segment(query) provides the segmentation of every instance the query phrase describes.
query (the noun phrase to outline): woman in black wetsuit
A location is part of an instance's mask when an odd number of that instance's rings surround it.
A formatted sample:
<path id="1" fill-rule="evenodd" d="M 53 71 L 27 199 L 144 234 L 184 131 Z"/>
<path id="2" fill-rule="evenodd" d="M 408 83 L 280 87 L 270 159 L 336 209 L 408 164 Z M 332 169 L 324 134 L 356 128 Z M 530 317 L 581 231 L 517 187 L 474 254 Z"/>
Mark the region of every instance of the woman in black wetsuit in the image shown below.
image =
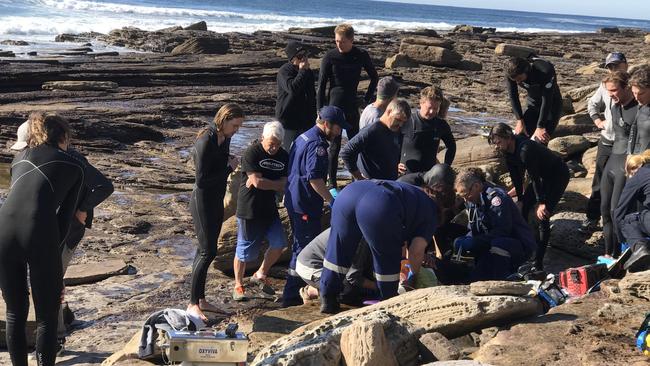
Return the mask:
<path id="1" fill-rule="evenodd" d="M 67 120 L 55 115 L 36 114 L 31 116 L 29 148 L 19 153 L 14 159 L 11 169 L 12 182 L 8 197 L 0 210 L 0 284 L 7 309 L 6 341 L 13 366 L 27 366 L 27 343 L 25 329 L 29 306 L 27 276 L 27 265 L 29 265 L 29 275 L 38 326 L 37 331 L 36 354 L 38 365 L 54 365 L 56 359 L 58 314 L 63 283 L 62 266 L 59 250 L 67 235 L 76 210 L 84 178 L 83 164 L 66 151 L 71 136 Z"/>
<path id="2" fill-rule="evenodd" d="M 191 286 L 191 298 L 187 311 L 197 315 L 204 320 L 208 320 L 203 312 L 219 312 L 218 308 L 206 301 L 205 296 L 205 285 L 208 269 L 217 254 L 217 240 L 222 226 L 224 210 L 223 201 L 226 189 L 227 176 L 238 166 L 238 159 L 229 154 L 230 140 L 242 125 L 244 118 L 244 111 L 236 104 L 229 103 L 221 107 L 214 118 L 214 123 L 207 128 L 200 132 L 194 146 L 195 178 L 195 186 L 191 196 L 190 208 L 198 241 L 198 246 L 192 269 Z"/>
<path id="3" fill-rule="evenodd" d="M 612 257 L 618 257 L 620 253 L 619 237 L 616 223 L 612 221 L 613 213 L 617 206 L 622 191 L 625 185 L 626 179 L 624 168 L 627 156 L 629 133 L 638 109 L 638 104 L 634 97 L 628 84 L 629 80 L 629 73 L 618 71 L 608 75 L 602 82 L 610 96 L 612 123 L 614 138 L 611 154 L 603 170 L 600 184 L 601 206 L 601 213 L 603 221 L 603 234 L 605 245 L 605 256 Z"/>

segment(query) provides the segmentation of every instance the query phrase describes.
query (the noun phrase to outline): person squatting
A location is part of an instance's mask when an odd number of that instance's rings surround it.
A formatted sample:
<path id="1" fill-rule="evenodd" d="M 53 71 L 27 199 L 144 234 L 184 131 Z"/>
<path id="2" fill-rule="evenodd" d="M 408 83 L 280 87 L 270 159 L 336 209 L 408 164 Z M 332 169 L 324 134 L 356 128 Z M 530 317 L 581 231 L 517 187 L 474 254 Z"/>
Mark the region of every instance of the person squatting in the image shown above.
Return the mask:
<path id="1" fill-rule="evenodd" d="M 276 121 L 265 123 L 260 140 L 253 141 L 243 152 L 237 193 L 237 243 L 233 264 L 235 276 L 232 299 L 244 302 L 252 284 L 268 294 L 276 294 L 268 274 L 288 243 L 277 205 L 284 204 L 292 231 L 291 254 L 281 304 L 288 308 L 319 297 L 322 313 L 337 313 L 342 303 L 360 306 L 364 299 L 383 300 L 398 295 L 400 288 L 411 288 L 420 273 L 431 269 L 442 284 L 508 279 L 525 263 L 542 272 L 551 231 L 550 220 L 570 180 L 567 164 L 547 147 L 561 115 L 561 96 L 553 64 L 537 57 L 509 59 L 503 68 L 516 123 L 514 129 L 503 122 L 493 126 L 486 141 L 504 157 L 513 185 L 505 188 L 489 181 L 484 172 L 475 166 L 455 171 L 456 140 L 446 119 L 449 102 L 439 85 L 431 85 L 421 89 L 417 107 L 399 97 L 400 82 L 393 76 L 378 78 L 368 52 L 353 45 L 354 29 L 344 23 L 334 29 L 335 47 L 323 57 L 318 76 L 309 67 L 309 49 L 295 40 L 286 45 L 287 60 L 277 74 Z M 69 146 L 72 133 L 65 118 L 48 114 L 31 115 L 28 126 L 19 128 L 18 152 L 11 167 L 11 188 L 0 212 L 0 285 L 7 308 L 7 342 L 13 365 L 27 365 L 27 349 L 24 331 L 28 305 L 27 265 L 32 269 L 30 279 L 38 326 L 36 353 L 39 365 L 53 365 L 57 351 L 57 327 L 64 268 L 84 232 L 73 227 L 89 227 L 93 209 L 114 190 L 110 182 Z M 650 262 L 650 66 L 641 66 L 628 75 L 625 55 L 614 52 L 604 60 L 610 72 L 590 100 L 589 110 L 596 126 L 603 131 L 598 147 L 597 167 L 583 230 L 592 230 L 602 215 L 607 257 L 622 257 L 621 242 L 630 244 L 624 267 L 630 271 L 646 270 Z M 229 175 L 239 168 L 239 159 L 230 152 L 230 142 L 246 119 L 243 107 L 229 102 L 218 109 L 213 121 L 197 135 L 194 145 L 195 182 L 189 206 L 198 243 L 192 268 L 188 312 L 202 319 L 222 309 L 206 300 L 206 277 L 214 259 L 224 216 L 224 199 Z M 337 177 L 339 152 L 354 181 L 339 191 Z M 245 283 L 247 264 L 258 259 L 263 240 L 269 243 L 259 267 Z M 362 99 L 357 92 L 362 69 L 371 81 Z M 522 111 L 517 88 L 527 89 L 527 109 Z M 453 221 L 460 212 L 468 212 L 466 227 Z M 469 255 L 474 259 L 459 271 L 457 259 Z M 349 141 L 341 148 L 341 132 L 346 131 Z M 440 161 L 438 155 L 441 140 L 446 145 Z M 529 215 L 537 224 L 537 231 L 529 225 Z"/>

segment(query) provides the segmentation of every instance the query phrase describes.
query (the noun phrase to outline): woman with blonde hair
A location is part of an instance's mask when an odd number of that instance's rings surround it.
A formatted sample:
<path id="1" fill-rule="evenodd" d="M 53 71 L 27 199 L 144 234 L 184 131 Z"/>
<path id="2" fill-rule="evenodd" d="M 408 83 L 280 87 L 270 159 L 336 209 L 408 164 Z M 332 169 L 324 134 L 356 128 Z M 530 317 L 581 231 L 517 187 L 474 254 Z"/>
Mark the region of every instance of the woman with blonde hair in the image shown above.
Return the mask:
<path id="1" fill-rule="evenodd" d="M 241 107 L 230 102 L 219 109 L 212 124 L 200 132 L 194 146 L 195 184 L 190 203 L 190 208 L 198 241 L 198 247 L 192 268 L 191 283 L 191 298 L 187 311 L 198 316 L 203 320 L 208 320 L 203 312 L 219 312 L 218 308 L 206 301 L 205 296 L 205 285 L 208 269 L 217 254 L 217 243 L 223 220 L 224 210 L 223 201 L 226 189 L 227 176 L 238 166 L 238 159 L 229 154 L 230 140 L 239 129 L 244 121 L 244 113 Z"/>
<path id="2" fill-rule="evenodd" d="M 29 276 L 37 323 L 36 357 L 39 365 L 54 365 L 57 351 L 57 327 L 61 293 L 63 285 L 62 265 L 59 248 L 66 239 L 78 204 L 84 179 L 83 163 L 67 152 L 71 134 L 67 121 L 62 117 L 51 114 L 34 114 L 30 118 L 29 148 L 22 151 L 15 157 L 11 169 L 11 186 L 8 196 L 0 210 L 0 286 L 7 309 L 6 339 L 11 361 L 14 366 L 27 366 L 27 343 L 25 329 L 29 308 L 27 273 L 27 265 L 29 265 Z"/>
<path id="3" fill-rule="evenodd" d="M 624 188 L 615 211 L 615 218 L 622 236 L 630 246 L 632 253 L 625 263 L 624 268 L 631 272 L 643 271 L 650 268 L 650 242 L 647 238 L 650 234 L 650 150 L 646 150 L 641 154 L 630 156 L 626 164 L 626 171 L 629 177 Z M 636 207 L 640 204 L 643 206 L 640 210 Z"/>

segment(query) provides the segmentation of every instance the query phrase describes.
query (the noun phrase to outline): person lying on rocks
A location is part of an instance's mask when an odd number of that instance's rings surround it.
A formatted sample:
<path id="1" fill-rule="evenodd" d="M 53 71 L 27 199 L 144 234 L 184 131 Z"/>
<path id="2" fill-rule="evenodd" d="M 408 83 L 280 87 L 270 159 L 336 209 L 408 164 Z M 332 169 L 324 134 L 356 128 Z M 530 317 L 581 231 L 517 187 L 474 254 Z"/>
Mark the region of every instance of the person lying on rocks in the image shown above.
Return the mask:
<path id="1" fill-rule="evenodd" d="M 504 155 L 514 189 L 508 192 L 517 196 L 517 203 L 525 220 L 527 220 L 530 211 L 536 207 L 535 211 L 536 217 L 539 222 L 539 233 L 535 263 L 535 268 L 543 271 L 543 261 L 546 248 L 550 239 L 550 217 L 564 193 L 570 178 L 568 167 L 561 157 L 550 150 L 545 146 L 521 134 L 515 135 L 511 127 L 503 123 L 498 123 L 491 130 L 487 141 Z M 524 177 L 526 173 L 530 178 L 530 183 L 524 188 Z"/>
<path id="2" fill-rule="evenodd" d="M 626 165 L 626 171 L 628 178 L 614 213 L 614 218 L 620 228 L 622 236 L 629 245 L 632 253 L 624 264 L 624 268 L 631 272 L 636 272 L 650 269 L 650 226 L 650 150 L 646 150 L 641 154 L 633 155 L 628 158 Z M 637 208 L 642 205 L 640 210 Z"/>
<path id="3" fill-rule="evenodd" d="M 514 134 L 523 134 L 528 137 L 534 138 L 541 143 L 547 144 L 558 123 L 562 113 L 562 98 L 558 84 L 555 70 L 553 64 L 545 60 L 536 57 L 529 59 L 514 57 L 505 62 L 506 78 L 506 84 L 512 109 L 517 121 Z M 519 95 L 518 85 L 527 91 L 527 103 L 526 112 L 522 111 Z"/>
<path id="4" fill-rule="evenodd" d="M 446 148 L 443 164 L 452 165 L 456 152 L 456 142 L 449 125 L 441 116 L 441 107 L 445 99 L 441 88 L 433 85 L 420 90 L 419 109 L 412 111 L 410 119 L 404 123 L 401 129 L 403 136 L 399 169 L 401 174 L 405 174 L 421 172 L 426 172 L 439 162 L 437 157 L 441 140 Z"/>
<path id="5" fill-rule="evenodd" d="M 61 246 L 62 272 L 64 276 L 73 257 L 76 248 L 84 236 L 86 228 L 90 229 L 92 226 L 94 208 L 109 197 L 113 193 L 114 189 L 112 182 L 96 168 L 79 152 L 70 146 L 68 146 L 67 152 L 74 157 L 83 163 L 84 169 L 84 180 L 82 190 L 77 205 L 75 216 L 71 223 L 69 232 Z M 29 127 L 30 121 L 28 120 L 19 126 L 17 133 L 17 141 L 10 148 L 16 151 L 21 151 L 27 148 L 30 135 Z M 63 347 L 67 330 L 64 322 L 63 307 L 59 310 L 58 332 L 59 354 L 63 351 Z M 65 288 L 60 299 L 63 301 Z"/>
<path id="6" fill-rule="evenodd" d="M 486 181 L 485 173 L 479 168 L 469 168 L 460 172 L 456 179 L 455 187 L 458 195 L 464 199 L 468 210 L 470 235 L 457 238 L 454 243 L 455 253 L 469 252 L 473 255 L 475 264 L 470 276 L 470 281 L 503 280 L 517 271 L 518 267 L 529 259 L 535 251 L 536 245 L 533 232 L 520 213 L 514 201 L 504 190 Z"/>
<path id="7" fill-rule="evenodd" d="M 241 107 L 233 103 L 229 103 L 222 106 L 217 112 L 213 122 L 206 128 L 200 131 L 196 140 L 193 153 L 196 175 L 195 184 L 190 203 L 190 208 L 198 241 L 198 245 L 192 268 L 190 302 L 187 308 L 187 312 L 199 317 L 204 321 L 208 320 L 203 312 L 221 312 L 218 308 L 207 301 L 205 297 L 205 286 L 208 270 L 217 253 L 217 241 L 223 222 L 224 208 L 223 201 L 226 189 L 227 177 L 235 170 L 239 163 L 237 158 L 229 154 L 231 139 L 241 126 L 244 120 L 244 113 Z"/>
<path id="8" fill-rule="evenodd" d="M 281 222 L 276 204 L 275 196 L 276 192 L 284 192 L 287 180 L 288 170 L 288 154 L 281 146 L 285 132 L 280 122 L 269 122 L 264 125 L 261 141 L 254 141 L 243 154 L 242 163 L 242 177 L 238 195 L 236 218 L 238 226 L 236 252 L 233 265 L 235 277 L 235 284 L 232 295 L 235 301 L 246 300 L 243 283 L 243 279 L 246 267 L 246 263 L 257 259 L 263 239 L 268 240 L 269 246 L 264 255 L 264 259 L 259 268 L 251 277 L 250 282 L 259 285 L 263 292 L 272 295 L 276 293 L 269 285 L 267 279 L 268 272 L 279 258 L 283 250 L 287 245 L 285 232 Z"/>
<path id="9" fill-rule="evenodd" d="M 343 281 L 343 290 L 341 294 L 341 302 L 345 304 L 356 306 L 360 306 L 363 297 L 373 298 L 377 297 L 377 286 L 374 277 L 373 271 L 372 256 L 367 243 L 362 239 L 359 244 L 353 260 L 352 264 Z M 302 250 L 298 257 L 296 265 L 296 271 L 301 278 L 308 284 L 299 291 L 304 302 L 318 298 L 319 294 L 320 280 L 327 246 L 331 231 L 330 227 L 320 234 Z"/>
<path id="10" fill-rule="evenodd" d="M 358 133 L 355 137 L 351 138 L 341 152 L 341 158 L 355 180 L 372 179 L 396 180 L 398 176 L 398 166 L 400 158 L 400 128 L 410 117 L 411 112 L 408 102 L 404 99 L 394 99 L 389 105 L 378 122 L 372 124 Z"/>
<path id="11" fill-rule="evenodd" d="M 403 244 L 406 240 L 408 247 L 408 258 L 414 276 L 419 272 L 425 253 L 440 219 L 441 202 L 447 201 L 444 196 L 448 189 L 432 182 L 426 182 L 420 187 L 406 183 L 380 180 L 365 180 L 352 183 L 341 191 L 332 210 L 331 231 L 327 246 L 320 282 L 321 298 L 321 313 L 337 313 L 340 309 L 338 296 L 343 289 L 343 281 L 351 266 L 359 243 L 364 237 L 372 253 L 375 278 L 381 299 L 387 299 L 397 295 L 400 273 Z"/>

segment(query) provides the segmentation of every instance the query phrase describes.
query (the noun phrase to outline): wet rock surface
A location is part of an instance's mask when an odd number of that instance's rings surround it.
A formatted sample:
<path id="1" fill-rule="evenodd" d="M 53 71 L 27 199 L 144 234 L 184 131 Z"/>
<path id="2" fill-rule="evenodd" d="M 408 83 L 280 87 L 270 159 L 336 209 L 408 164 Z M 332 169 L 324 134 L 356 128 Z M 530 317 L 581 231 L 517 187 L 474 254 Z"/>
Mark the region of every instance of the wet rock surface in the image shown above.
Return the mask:
<path id="1" fill-rule="evenodd" d="M 282 49 L 290 39 L 302 41 L 311 52 L 311 65 L 316 73 L 321 55 L 334 46 L 331 28 L 271 32 L 212 34 L 198 25 L 189 29 L 176 28 L 154 32 L 126 28 L 106 34 L 59 35 L 57 41 L 91 43 L 72 46 L 66 54 L 15 58 L 13 52 L 0 51 L 0 147 L 13 144 L 17 127 L 34 111 L 54 111 L 70 119 L 74 133 L 74 145 L 115 182 L 116 192 L 96 210 L 96 221 L 78 248 L 72 264 L 92 266 L 116 259 L 135 269 L 94 283 L 66 287 L 66 298 L 76 317 L 61 364 L 98 364 L 120 349 L 138 332 L 146 316 L 165 307 L 185 308 L 188 300 L 191 264 L 196 249 L 193 226 L 188 206 L 194 178 L 191 150 L 197 132 L 209 123 L 220 105 L 229 101 L 242 104 L 248 119 L 231 146 L 237 156 L 261 131 L 261 124 L 274 116 L 276 71 L 286 60 Z M 576 89 L 597 84 L 605 72 L 600 66 L 605 55 L 613 49 L 626 53 L 632 66 L 650 58 L 650 47 L 644 44 L 644 34 L 609 33 L 572 35 L 495 33 L 489 29 L 471 27 L 440 35 L 433 31 L 403 32 L 397 31 L 355 36 L 355 43 L 368 50 L 381 76 L 393 74 L 402 86 L 400 93 L 416 107 L 419 89 L 431 83 L 440 84 L 453 108 L 448 117 L 457 139 L 471 137 L 459 144 L 455 166 L 483 165 L 495 177 L 503 176 L 503 165 L 481 134 L 494 123 L 513 120 L 504 83 L 502 57 L 494 49 L 502 43 L 528 47 L 555 64 L 561 91 L 570 96 L 566 108 L 582 114 L 562 124 L 571 136 L 591 128 L 584 116 L 589 91 Z M 250 301 L 236 304 L 231 300 L 232 278 L 211 268 L 206 289 L 208 299 L 232 315 L 213 318 L 216 326 L 236 321 L 251 338 L 250 361 L 278 354 L 283 346 L 303 342 L 308 333 L 316 338 L 324 358 L 334 357 L 340 330 L 380 308 L 390 314 L 381 322 L 390 348 L 393 340 L 404 340 L 405 355 L 412 355 L 406 329 L 419 336 L 420 328 L 452 338 L 480 327 L 494 327 L 493 310 L 511 320 L 516 309 L 538 310 L 534 299 L 507 295 L 471 296 L 468 289 L 427 289 L 429 295 L 409 295 L 324 320 L 317 303 L 281 310 L 275 299 L 249 287 Z M 644 305 L 647 312 L 647 285 L 634 278 L 615 287 L 622 297 L 593 296 L 583 302 L 585 321 L 578 324 L 585 337 L 558 337 L 569 354 L 581 355 L 576 364 L 593 357 L 603 364 L 633 364 L 641 360 L 627 343 Z M 553 220 L 554 234 L 544 265 L 552 272 L 587 263 L 603 252 L 601 233 L 581 234 L 576 229 L 583 217 L 591 180 L 591 176 L 572 180 Z M 549 345 L 539 358 L 526 359 L 516 347 L 526 339 L 549 341 L 545 334 L 563 334 L 573 328 L 559 321 L 540 321 L 511 328 L 513 336 L 499 334 L 479 350 L 480 360 L 495 364 L 563 364 Z M 393 69 L 386 69 L 386 59 L 399 53 L 403 38 L 426 38 L 430 46 L 450 50 L 476 65 L 454 68 L 411 63 L 405 54 Z M 225 54 L 170 54 L 174 48 L 198 36 L 229 43 Z M 93 53 L 96 40 L 146 51 L 135 53 Z M 284 268 L 278 267 L 272 270 L 272 285 L 280 293 Z M 546 319 L 565 312 L 582 317 L 580 304 L 569 304 Z M 593 147 L 581 157 L 591 173 L 594 153 Z M 8 164 L 14 155 L 7 149 L 1 149 L 0 163 Z M 9 183 L 0 172 L 0 203 Z M 599 349 L 602 336 L 612 346 Z M 1 352 L 0 363 L 8 364 L 8 354 Z M 115 364 L 137 364 L 134 360 L 122 359 Z M 315 334 L 332 334 L 329 342 Z M 584 57 L 564 57 L 569 51 Z M 298 335 L 282 338 L 299 328 Z M 91 85 L 111 85 L 96 90 Z M 43 89 L 45 83 L 59 88 Z M 516 333 L 530 327 L 531 333 Z M 368 81 L 362 80 L 360 94 Z M 67 84 L 85 87 L 60 87 Z"/>

